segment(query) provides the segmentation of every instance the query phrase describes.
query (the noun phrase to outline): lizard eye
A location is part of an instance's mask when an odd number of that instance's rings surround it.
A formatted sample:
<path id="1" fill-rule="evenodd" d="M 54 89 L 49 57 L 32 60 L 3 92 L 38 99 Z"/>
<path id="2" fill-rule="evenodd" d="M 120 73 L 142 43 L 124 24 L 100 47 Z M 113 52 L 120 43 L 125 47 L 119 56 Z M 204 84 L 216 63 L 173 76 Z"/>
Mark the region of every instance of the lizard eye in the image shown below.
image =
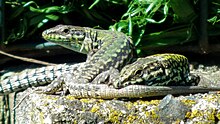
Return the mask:
<path id="1" fill-rule="evenodd" d="M 137 70 L 134 74 L 138 76 L 142 76 L 143 72 L 142 70 Z"/>
<path id="2" fill-rule="evenodd" d="M 64 29 L 63 32 L 65 33 L 69 33 L 69 29 Z"/>

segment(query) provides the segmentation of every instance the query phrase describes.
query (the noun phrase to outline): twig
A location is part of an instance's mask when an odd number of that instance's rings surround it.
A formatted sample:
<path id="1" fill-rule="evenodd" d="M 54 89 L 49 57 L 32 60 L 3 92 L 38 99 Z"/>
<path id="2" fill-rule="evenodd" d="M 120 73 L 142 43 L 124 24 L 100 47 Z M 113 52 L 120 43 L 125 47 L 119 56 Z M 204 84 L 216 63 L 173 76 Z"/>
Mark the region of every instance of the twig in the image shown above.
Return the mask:
<path id="1" fill-rule="evenodd" d="M 30 58 L 22 57 L 10 54 L 5 52 L 1 50 L 0 49 L 0 54 L 2 54 L 10 57 L 13 58 L 28 62 L 39 64 L 44 65 L 48 65 L 46 66 L 53 65 L 57 65 L 53 63 L 50 63 L 38 60 Z"/>
<path id="2" fill-rule="evenodd" d="M 32 89 L 28 94 L 24 95 L 20 101 L 12 108 L 13 111 L 22 103 L 25 98 L 29 96 L 29 95 L 35 91 L 35 89 Z"/>

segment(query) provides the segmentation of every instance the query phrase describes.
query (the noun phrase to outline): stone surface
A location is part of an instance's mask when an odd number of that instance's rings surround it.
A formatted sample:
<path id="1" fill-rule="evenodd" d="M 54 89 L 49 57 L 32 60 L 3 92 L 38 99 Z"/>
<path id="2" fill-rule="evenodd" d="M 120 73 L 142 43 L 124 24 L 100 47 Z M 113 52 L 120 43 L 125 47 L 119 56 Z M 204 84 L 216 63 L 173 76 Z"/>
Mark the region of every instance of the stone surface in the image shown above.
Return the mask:
<path id="1" fill-rule="evenodd" d="M 191 123 L 201 122 L 210 123 L 217 123 L 220 118 L 220 94 L 213 93 L 207 94 L 198 94 L 185 96 L 181 96 L 173 97 L 172 95 L 168 95 L 163 98 L 156 98 L 124 100 L 113 100 L 91 99 L 74 99 L 71 95 L 65 96 L 51 95 L 39 94 L 31 93 L 28 97 L 24 99 L 21 103 L 16 109 L 15 117 L 16 117 L 15 121 L 20 124 L 27 123 L 44 123 L 48 124 L 57 123 L 130 123 L 134 124 L 139 123 L 178 123 L 182 122 Z M 30 91 L 27 90 L 18 94 L 18 98 L 22 97 Z"/>

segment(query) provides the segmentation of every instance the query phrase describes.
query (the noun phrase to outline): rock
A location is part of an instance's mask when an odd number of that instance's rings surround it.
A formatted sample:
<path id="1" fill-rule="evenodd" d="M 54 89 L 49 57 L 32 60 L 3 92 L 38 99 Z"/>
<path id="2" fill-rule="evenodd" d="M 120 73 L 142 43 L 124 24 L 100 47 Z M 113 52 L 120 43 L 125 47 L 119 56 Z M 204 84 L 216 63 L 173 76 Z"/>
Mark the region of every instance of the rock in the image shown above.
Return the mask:
<path id="1" fill-rule="evenodd" d="M 184 122 L 191 123 L 202 122 L 213 123 L 217 123 L 220 118 L 220 105 L 219 107 L 220 99 L 220 94 L 198 94 L 185 96 L 181 96 L 175 97 L 168 95 L 161 100 L 156 100 L 162 98 L 132 99 L 128 100 L 124 99 L 119 100 L 85 99 L 74 99 L 71 95 L 65 96 L 40 94 L 32 93 L 26 98 L 22 101 L 20 105 L 16 108 L 15 115 L 15 119 L 16 123 L 20 124 L 27 123 L 43 123 L 47 124 L 58 123 L 82 123 L 80 124 L 93 123 L 134 123 L 177 123 Z M 28 94 L 29 90 L 27 90 L 18 94 L 17 98 L 20 99 L 26 94 Z"/>
<path id="2" fill-rule="evenodd" d="M 175 99 L 172 95 L 167 95 L 167 96 L 163 98 L 158 106 L 159 110 L 158 108 L 158 114 L 160 118 L 160 122 L 161 121 L 168 123 L 172 123 L 174 121 L 179 120 L 183 120 L 185 117 L 186 112 L 189 111 L 189 108 L 180 101 Z"/>

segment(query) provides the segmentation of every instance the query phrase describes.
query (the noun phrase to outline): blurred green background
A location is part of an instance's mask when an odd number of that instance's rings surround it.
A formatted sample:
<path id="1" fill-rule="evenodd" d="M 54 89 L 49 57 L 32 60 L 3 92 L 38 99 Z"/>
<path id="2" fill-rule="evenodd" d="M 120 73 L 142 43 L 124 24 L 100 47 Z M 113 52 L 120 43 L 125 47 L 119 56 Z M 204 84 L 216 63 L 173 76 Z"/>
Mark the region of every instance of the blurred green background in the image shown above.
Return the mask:
<path id="1" fill-rule="evenodd" d="M 0 15 L 4 22 L 0 28 L 4 28 L 1 33 L 2 37 L 1 46 L 9 46 L 12 44 L 18 44 L 22 43 L 42 41 L 41 32 L 46 29 L 59 24 L 66 24 L 113 30 L 123 32 L 132 37 L 138 54 L 140 55 L 152 52 L 147 49 L 153 49 L 168 46 L 187 44 L 193 44 L 197 45 L 200 33 L 200 29 L 201 25 L 200 21 L 200 17 L 205 15 L 200 13 L 201 9 L 200 1 L 196 0 L 92 0 L 55 0 L 47 1 L 37 0 L 33 1 L 23 0 L 4 0 L 4 9 L 0 9 L 4 12 Z M 220 33 L 219 26 L 220 0 L 212 0 L 207 3 L 208 8 L 207 13 L 207 35 L 216 39 Z M 218 40 L 210 40 L 210 43 L 218 43 Z"/>

